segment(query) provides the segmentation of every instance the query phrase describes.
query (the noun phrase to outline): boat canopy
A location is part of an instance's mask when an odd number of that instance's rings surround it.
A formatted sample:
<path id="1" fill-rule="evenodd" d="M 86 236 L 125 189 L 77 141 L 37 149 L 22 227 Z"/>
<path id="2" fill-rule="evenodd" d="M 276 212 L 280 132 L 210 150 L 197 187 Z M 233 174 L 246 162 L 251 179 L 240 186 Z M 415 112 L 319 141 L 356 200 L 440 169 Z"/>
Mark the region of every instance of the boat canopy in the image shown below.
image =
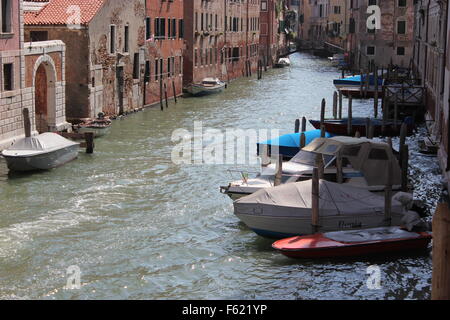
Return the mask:
<path id="1" fill-rule="evenodd" d="M 303 149 L 303 150 L 326 155 L 333 155 L 347 159 L 352 167 L 356 170 L 360 171 L 364 176 L 369 186 L 380 185 L 386 185 L 388 182 L 389 166 L 391 167 L 391 178 L 392 185 L 401 185 L 401 170 L 397 160 L 388 144 L 364 138 L 356 138 L 340 136 L 329 138 L 317 138 Z"/>
<path id="2" fill-rule="evenodd" d="M 216 84 L 220 83 L 220 80 L 217 78 L 213 78 L 209 77 L 211 78 L 204 78 L 202 81 L 203 84 Z"/>
<path id="3" fill-rule="evenodd" d="M 258 212 L 265 215 L 279 215 L 284 216 L 289 215 L 290 210 L 286 210 L 286 208 L 294 208 L 292 214 L 303 216 L 311 216 L 312 200 L 312 182 L 309 180 L 295 183 L 290 183 L 275 187 L 262 189 L 252 194 L 235 201 L 235 209 L 238 213 L 251 214 Z M 319 180 L 319 202 L 320 216 L 333 216 L 342 214 L 351 215 L 360 215 L 384 212 L 385 201 L 384 197 L 376 194 L 364 189 L 343 184 L 334 183 L 324 180 Z M 402 204 L 393 198 L 392 203 L 392 208 L 393 212 L 403 212 Z"/>
<path id="4" fill-rule="evenodd" d="M 48 153 L 57 150 L 72 146 L 78 144 L 67 139 L 55 133 L 44 133 L 36 136 L 28 137 L 20 139 L 14 143 L 11 147 L 1 153 L 5 156 L 24 157 L 31 156 Z"/>

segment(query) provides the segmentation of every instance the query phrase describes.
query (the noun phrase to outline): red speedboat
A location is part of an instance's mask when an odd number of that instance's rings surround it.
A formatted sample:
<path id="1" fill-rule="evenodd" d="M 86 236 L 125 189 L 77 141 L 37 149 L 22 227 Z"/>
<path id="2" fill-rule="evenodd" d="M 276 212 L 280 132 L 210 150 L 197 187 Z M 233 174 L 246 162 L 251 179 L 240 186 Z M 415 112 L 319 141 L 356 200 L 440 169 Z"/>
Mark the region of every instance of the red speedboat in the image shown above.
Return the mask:
<path id="1" fill-rule="evenodd" d="M 295 258 L 325 258 L 338 257 L 363 256 L 371 254 L 382 253 L 404 252 L 414 250 L 426 249 L 432 238 L 431 233 L 425 232 L 410 232 L 398 227 L 382 227 L 362 230 L 352 230 L 324 233 L 320 233 L 312 235 L 295 237 L 281 240 L 274 243 L 272 247 L 288 257 Z"/>

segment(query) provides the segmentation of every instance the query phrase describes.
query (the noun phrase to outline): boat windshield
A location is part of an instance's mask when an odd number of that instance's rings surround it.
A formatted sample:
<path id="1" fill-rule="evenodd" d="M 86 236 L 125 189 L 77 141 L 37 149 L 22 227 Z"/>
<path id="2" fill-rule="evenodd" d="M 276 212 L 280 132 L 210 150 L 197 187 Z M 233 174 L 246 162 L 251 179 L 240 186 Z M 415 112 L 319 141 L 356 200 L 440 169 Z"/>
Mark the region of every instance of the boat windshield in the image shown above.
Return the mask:
<path id="1" fill-rule="evenodd" d="M 305 151 L 302 150 L 293 157 L 290 161 L 291 162 L 297 163 L 310 166 L 315 166 L 316 155 L 318 155 L 316 153 Z M 326 155 L 322 154 L 323 158 L 325 167 L 327 167 L 334 163 L 335 157 L 331 155 Z"/>

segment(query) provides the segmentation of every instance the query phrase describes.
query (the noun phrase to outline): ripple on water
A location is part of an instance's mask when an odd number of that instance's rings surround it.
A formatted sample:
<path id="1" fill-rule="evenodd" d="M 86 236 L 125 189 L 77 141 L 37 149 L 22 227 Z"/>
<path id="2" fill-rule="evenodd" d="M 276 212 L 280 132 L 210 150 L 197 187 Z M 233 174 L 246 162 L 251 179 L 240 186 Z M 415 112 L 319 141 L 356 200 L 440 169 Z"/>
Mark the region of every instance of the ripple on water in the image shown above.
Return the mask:
<path id="1" fill-rule="evenodd" d="M 218 187 L 229 182 L 231 178 L 227 170 L 236 166 L 176 166 L 171 161 L 173 131 L 181 127 L 193 133 L 194 121 L 202 121 L 203 128 L 228 129 L 279 129 L 281 134 L 292 132 L 295 119 L 304 116 L 310 119 L 319 117 L 321 98 L 332 101 L 334 88 L 331 80 L 341 74 L 325 61 L 303 54 L 294 54 L 292 68 L 265 72 L 262 81 L 243 79 L 232 82 L 223 94 L 209 97 L 181 99 L 164 112 L 155 108 L 131 115 L 123 120 L 115 121 L 109 136 L 96 140 L 96 152 L 92 155 L 80 154 L 79 159 L 55 170 L 27 175 L 8 175 L 4 160 L 0 161 L 0 298 L 21 299 L 252 299 L 421 299 L 430 297 L 430 260 L 428 256 L 401 256 L 394 259 L 342 261 L 293 261 L 271 250 L 271 240 L 262 239 L 246 228 L 234 215 L 231 201 L 219 192 Z M 368 290 L 366 268 L 377 263 L 383 272 L 383 290 Z M 65 290 L 67 268 L 73 265 L 81 267 L 82 290 Z M 372 113 L 371 101 L 353 100 L 354 115 Z M 419 167 L 421 176 L 431 172 Z M 348 102 L 344 98 L 344 114 Z M 327 108 L 327 116 L 331 116 L 331 108 Z"/>

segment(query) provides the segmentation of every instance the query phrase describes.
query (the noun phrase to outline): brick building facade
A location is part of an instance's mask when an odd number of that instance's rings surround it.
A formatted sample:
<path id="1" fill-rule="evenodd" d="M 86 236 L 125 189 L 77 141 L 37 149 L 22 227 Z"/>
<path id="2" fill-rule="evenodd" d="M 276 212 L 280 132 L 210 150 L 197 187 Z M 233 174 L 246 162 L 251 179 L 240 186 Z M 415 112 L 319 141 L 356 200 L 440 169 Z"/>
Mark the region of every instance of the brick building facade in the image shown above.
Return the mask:
<path id="1" fill-rule="evenodd" d="M 144 54 L 141 49 L 145 42 L 145 0 L 131 0 L 126 2 L 119 0 L 94 0 L 90 1 L 66 0 L 49 0 L 47 4 L 41 8 L 25 13 L 25 39 L 29 41 L 42 40 L 61 40 L 67 45 L 66 84 L 66 110 L 68 119 L 73 122 L 88 118 L 95 118 L 100 111 L 108 115 L 117 115 L 143 106 Z"/>
<path id="2" fill-rule="evenodd" d="M 183 71 L 184 23 L 183 14 L 184 4 L 183 0 L 164 1 L 158 0 L 146 0 L 145 64 L 145 104 L 150 105 L 160 101 L 161 94 L 164 98 L 163 88 L 166 88 L 168 97 L 174 97 L 174 87 L 176 96 L 182 94 L 183 79 Z"/>
<path id="3" fill-rule="evenodd" d="M 24 135 L 22 108 L 29 108 L 32 128 L 34 134 L 43 132 L 68 129 L 71 125 L 66 122 L 65 111 L 64 91 L 65 45 L 60 41 L 46 41 L 31 43 L 24 43 L 23 12 L 23 1 L 11 1 L 4 2 L 4 9 L 9 11 L 1 17 L 9 19 L 2 26 L 0 41 L 1 74 L 0 89 L 0 150 L 9 146 L 17 139 Z"/>
<path id="4" fill-rule="evenodd" d="M 184 71 L 184 86 L 194 83 L 198 83 L 207 77 L 215 77 L 227 81 L 240 77 L 248 73 L 248 65 L 253 73 L 257 69 L 260 21 L 260 0 L 239 1 L 235 0 L 216 0 L 210 1 L 194 0 L 188 6 L 185 2 L 184 10 L 185 32 Z"/>

